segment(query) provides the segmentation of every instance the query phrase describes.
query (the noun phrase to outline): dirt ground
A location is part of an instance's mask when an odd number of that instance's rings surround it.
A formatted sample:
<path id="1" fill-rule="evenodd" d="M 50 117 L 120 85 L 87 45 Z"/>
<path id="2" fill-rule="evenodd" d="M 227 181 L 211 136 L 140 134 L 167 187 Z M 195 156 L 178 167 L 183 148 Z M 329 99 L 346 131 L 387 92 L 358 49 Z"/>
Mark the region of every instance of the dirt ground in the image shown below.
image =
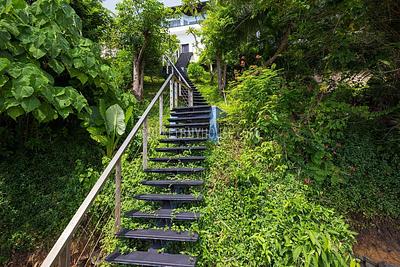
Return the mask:
<path id="1" fill-rule="evenodd" d="M 384 262 L 391 265 L 400 266 L 400 222 L 392 220 L 376 220 L 366 223 L 358 221 L 355 225 L 356 230 L 359 234 L 357 237 L 357 242 L 353 248 L 354 254 L 359 257 L 363 257 L 364 256 L 376 263 Z"/>

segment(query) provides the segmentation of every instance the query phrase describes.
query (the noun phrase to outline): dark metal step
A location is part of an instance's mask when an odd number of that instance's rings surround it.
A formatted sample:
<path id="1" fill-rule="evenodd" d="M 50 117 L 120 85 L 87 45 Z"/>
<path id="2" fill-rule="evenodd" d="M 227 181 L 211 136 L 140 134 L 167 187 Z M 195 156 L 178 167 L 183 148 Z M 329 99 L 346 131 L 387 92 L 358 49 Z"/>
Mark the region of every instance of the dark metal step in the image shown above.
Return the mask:
<path id="1" fill-rule="evenodd" d="M 144 172 L 149 173 L 172 174 L 192 174 L 202 172 L 206 169 L 204 168 L 150 168 L 148 169 L 144 169 Z"/>
<path id="2" fill-rule="evenodd" d="M 209 122 L 206 122 L 202 123 L 190 123 L 174 124 L 170 124 L 166 125 L 166 128 L 209 128 Z"/>
<path id="3" fill-rule="evenodd" d="M 174 111 L 192 111 L 196 110 L 194 111 L 204 110 L 208 110 L 212 107 L 208 105 L 201 105 L 203 106 L 189 107 L 178 107 L 171 110 Z"/>
<path id="4" fill-rule="evenodd" d="M 209 115 L 210 113 L 210 111 L 209 110 L 205 110 L 203 111 L 192 111 L 184 112 L 186 111 L 177 112 L 173 112 L 171 113 L 171 117 L 176 117 L 188 115 L 186 116 L 196 116 Z"/>
<path id="5" fill-rule="evenodd" d="M 176 143 L 180 144 L 185 143 L 195 143 L 204 142 L 208 141 L 208 138 L 170 138 L 168 139 L 160 139 L 159 142 L 162 143 L 172 143 L 176 144 Z"/>
<path id="6" fill-rule="evenodd" d="M 173 122 L 191 122 L 204 121 L 208 121 L 210 120 L 210 116 L 198 116 L 194 117 L 173 117 L 168 119 L 168 121 Z"/>
<path id="7" fill-rule="evenodd" d="M 200 180 L 154 180 L 148 181 L 150 180 L 146 180 L 141 182 L 143 185 L 159 187 L 173 187 L 171 186 L 178 187 L 183 187 L 200 186 L 204 184 L 204 182 Z"/>
<path id="8" fill-rule="evenodd" d="M 190 195 L 186 194 L 144 194 L 140 195 L 136 195 L 135 198 L 139 200 L 157 202 L 165 202 L 170 201 L 186 203 L 193 202 L 197 202 L 202 201 L 203 197 L 201 195 L 199 196 Z"/>
<path id="9" fill-rule="evenodd" d="M 158 152 L 176 153 L 182 153 L 186 151 L 204 151 L 208 148 L 205 146 L 186 146 L 182 147 L 176 147 L 158 148 L 154 149 Z"/>
<path id="10" fill-rule="evenodd" d="M 209 129 L 204 129 L 197 129 L 193 130 L 187 129 L 188 130 L 183 129 L 176 131 L 174 131 L 162 132 L 161 135 L 175 137 L 191 137 L 196 136 L 196 137 L 200 136 L 204 138 L 208 138 L 209 134 Z"/>
<path id="11" fill-rule="evenodd" d="M 206 157 L 202 156 L 188 156 L 186 157 L 182 157 L 166 158 L 168 157 L 160 158 L 150 158 L 150 161 L 156 162 L 171 163 L 180 163 L 195 162 L 204 161 Z"/>
<path id="12" fill-rule="evenodd" d="M 118 237 L 125 238 L 133 239 L 152 240 L 172 241 L 189 242 L 195 242 L 198 240 L 198 236 L 196 233 L 192 233 L 187 231 L 179 232 L 170 230 L 156 229 L 135 229 L 137 230 L 122 229 L 116 234 Z"/>
<path id="13" fill-rule="evenodd" d="M 147 212 L 149 213 L 138 211 L 131 211 L 126 213 L 125 216 L 129 218 L 146 219 L 164 219 L 168 220 L 185 221 L 191 221 L 198 220 L 200 217 L 200 213 L 186 212 L 176 212 L 172 209 L 160 209 L 154 212 Z"/>
<path id="14" fill-rule="evenodd" d="M 196 258 L 194 257 L 178 254 L 169 254 L 165 253 L 149 252 L 138 251 L 127 254 L 121 254 L 118 252 L 113 253 L 106 258 L 106 261 L 111 263 L 132 265 L 147 266 L 172 267 L 194 267 L 196 264 Z"/>

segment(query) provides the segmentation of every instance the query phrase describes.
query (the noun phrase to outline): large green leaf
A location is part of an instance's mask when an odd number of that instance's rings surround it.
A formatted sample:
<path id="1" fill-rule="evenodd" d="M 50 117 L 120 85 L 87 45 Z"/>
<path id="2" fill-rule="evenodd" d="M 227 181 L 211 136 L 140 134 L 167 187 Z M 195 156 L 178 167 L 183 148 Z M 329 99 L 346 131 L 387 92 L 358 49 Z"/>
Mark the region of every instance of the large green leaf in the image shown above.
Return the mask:
<path id="1" fill-rule="evenodd" d="M 9 109 L 7 109 L 7 114 L 12 118 L 15 120 L 20 116 L 24 114 L 25 112 L 21 107 L 17 107 L 16 105 L 16 107 L 12 107 Z"/>
<path id="2" fill-rule="evenodd" d="M 10 64 L 10 61 L 6 58 L 0 58 L 0 72 L 7 68 Z"/>
<path id="3" fill-rule="evenodd" d="M 29 51 L 34 58 L 38 59 L 43 57 L 46 53 L 45 51 L 41 50 L 41 49 L 36 47 L 33 45 L 31 45 L 31 48 L 30 46 Z"/>
<path id="4" fill-rule="evenodd" d="M 64 70 L 65 69 L 64 65 L 55 59 L 51 59 L 49 62 L 49 66 L 58 74 L 61 74 Z"/>
<path id="5" fill-rule="evenodd" d="M 40 106 L 41 103 L 40 103 L 39 99 L 34 96 L 32 96 L 30 97 L 22 100 L 21 105 L 25 111 L 27 113 L 28 113 L 36 109 Z"/>
<path id="6" fill-rule="evenodd" d="M 1 75 L 0 78 L 0 87 L 2 87 L 6 84 L 9 79 L 7 76 L 3 75 Z"/>
<path id="7" fill-rule="evenodd" d="M 40 122 L 45 122 L 57 119 L 58 117 L 56 110 L 53 109 L 48 103 L 44 102 L 43 102 L 37 110 L 36 108 L 33 112 L 34 117 Z"/>
<path id="8" fill-rule="evenodd" d="M 126 126 L 125 122 L 125 118 L 123 109 L 117 104 L 114 105 L 109 107 L 106 111 L 106 122 L 105 120 L 107 132 L 110 135 L 118 135 L 120 136 L 124 134 Z"/>
<path id="9" fill-rule="evenodd" d="M 20 100 L 24 98 L 29 97 L 34 93 L 34 89 L 32 87 L 28 86 L 16 86 L 18 87 L 13 86 L 13 87 L 11 90 L 14 97 L 18 100 Z"/>

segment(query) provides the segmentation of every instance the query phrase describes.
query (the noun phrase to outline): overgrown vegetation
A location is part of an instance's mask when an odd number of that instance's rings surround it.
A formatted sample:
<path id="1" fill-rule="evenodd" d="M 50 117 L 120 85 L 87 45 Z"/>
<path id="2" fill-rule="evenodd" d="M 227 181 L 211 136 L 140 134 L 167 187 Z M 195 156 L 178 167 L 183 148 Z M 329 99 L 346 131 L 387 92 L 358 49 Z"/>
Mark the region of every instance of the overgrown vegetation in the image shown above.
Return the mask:
<path id="1" fill-rule="evenodd" d="M 200 266 L 348 266 L 351 261 L 351 247 L 354 240 L 354 235 L 342 218 L 333 211 L 314 203 L 306 198 L 310 188 L 299 180 L 295 172 L 290 171 L 288 166 L 282 161 L 284 149 L 277 143 L 273 141 L 265 141 L 255 146 L 247 137 L 240 139 L 235 135 L 227 134 L 234 129 L 228 126 L 220 145 L 213 151 L 208 160 L 211 170 L 209 175 L 206 202 L 206 207 L 202 209 L 202 219 L 197 229 L 202 237 L 200 247 Z M 238 119 L 234 116 L 229 117 L 230 123 L 237 123 Z"/>

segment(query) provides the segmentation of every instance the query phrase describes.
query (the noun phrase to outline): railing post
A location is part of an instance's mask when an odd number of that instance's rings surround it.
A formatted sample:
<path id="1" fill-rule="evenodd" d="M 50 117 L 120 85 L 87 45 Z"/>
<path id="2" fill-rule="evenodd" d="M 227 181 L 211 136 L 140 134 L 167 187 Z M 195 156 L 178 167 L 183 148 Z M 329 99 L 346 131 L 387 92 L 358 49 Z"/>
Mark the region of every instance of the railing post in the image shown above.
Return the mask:
<path id="1" fill-rule="evenodd" d="M 174 104 L 176 108 L 178 105 L 178 82 L 175 82 L 174 85 L 174 103 L 176 104 Z"/>
<path id="2" fill-rule="evenodd" d="M 63 249 L 59 257 L 59 266 L 62 267 L 69 267 L 71 266 L 71 262 L 70 256 L 71 258 L 70 249 L 70 241 L 67 241 L 64 248 Z"/>
<path id="3" fill-rule="evenodd" d="M 143 122 L 143 169 L 147 169 L 148 165 L 148 118 L 146 117 Z"/>
<path id="4" fill-rule="evenodd" d="M 171 78 L 170 85 L 170 109 L 171 111 L 174 107 L 174 83 L 172 79 Z"/>
<path id="5" fill-rule="evenodd" d="M 159 100 L 159 129 L 160 135 L 162 134 L 163 126 L 163 107 L 164 109 L 163 103 L 164 99 L 163 101 L 163 94 L 161 94 Z"/>
<path id="6" fill-rule="evenodd" d="M 179 78 L 179 86 L 178 84 L 179 89 L 178 92 L 179 90 L 179 96 L 182 96 L 182 85 L 181 84 L 182 80 L 180 76 Z"/>
<path id="7" fill-rule="evenodd" d="M 191 108 L 193 105 L 193 90 L 192 88 L 188 88 L 188 104 Z"/>
<path id="8" fill-rule="evenodd" d="M 122 171 L 121 158 L 119 158 L 115 166 L 115 215 L 115 233 L 116 233 L 120 230 L 121 226 L 121 193 Z"/>

